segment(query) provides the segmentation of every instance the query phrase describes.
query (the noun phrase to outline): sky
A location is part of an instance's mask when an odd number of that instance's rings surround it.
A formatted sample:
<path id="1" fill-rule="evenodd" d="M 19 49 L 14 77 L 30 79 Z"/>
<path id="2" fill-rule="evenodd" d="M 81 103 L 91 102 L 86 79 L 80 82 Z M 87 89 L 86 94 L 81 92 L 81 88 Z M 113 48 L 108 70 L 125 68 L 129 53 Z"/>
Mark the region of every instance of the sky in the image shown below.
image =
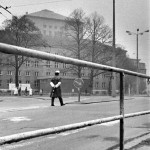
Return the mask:
<path id="1" fill-rule="evenodd" d="M 105 20 L 105 24 L 108 24 L 110 28 L 113 28 L 113 0 L 41 0 L 25 0 L 27 1 L 21 0 L 0 0 L 0 5 L 4 7 L 12 7 L 8 9 L 13 15 L 21 16 L 19 15 L 23 15 L 27 12 L 30 13 L 46 9 L 50 10 L 65 16 L 69 16 L 74 9 L 78 8 L 82 8 L 85 13 L 87 16 L 96 11 L 99 14 L 103 16 Z M 138 28 L 139 29 L 139 33 L 145 31 L 149 29 L 150 31 L 150 0 L 115 0 L 115 10 L 116 38 L 116 44 L 121 46 L 126 50 L 130 58 L 132 58 L 136 59 L 137 53 L 137 46 L 136 35 L 128 35 L 126 32 L 127 30 L 136 33 Z M 146 32 L 142 35 L 139 35 L 138 46 L 139 59 L 141 59 L 141 63 L 142 62 L 146 63 L 147 75 L 150 75 L 150 32 Z M 0 8 L 0 12 L 3 14 L 0 14 L 0 27 L 2 26 L 2 22 L 6 19 L 10 19 L 11 15 L 7 12 Z"/>

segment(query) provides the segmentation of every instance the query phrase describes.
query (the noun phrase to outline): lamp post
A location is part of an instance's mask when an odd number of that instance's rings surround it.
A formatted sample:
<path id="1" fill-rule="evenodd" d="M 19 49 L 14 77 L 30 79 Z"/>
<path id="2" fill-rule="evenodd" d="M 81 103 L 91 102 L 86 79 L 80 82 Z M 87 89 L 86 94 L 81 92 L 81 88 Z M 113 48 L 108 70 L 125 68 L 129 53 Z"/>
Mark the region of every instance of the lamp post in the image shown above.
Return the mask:
<path id="1" fill-rule="evenodd" d="M 146 30 L 142 32 L 141 31 L 140 33 L 138 28 L 136 33 L 129 31 L 127 31 L 125 32 L 129 34 L 127 35 L 135 35 L 136 37 L 137 53 L 137 55 L 136 59 L 137 63 L 136 61 L 137 65 L 137 72 L 139 72 L 139 62 L 138 58 L 139 60 L 138 55 L 139 55 L 138 52 L 138 37 L 139 35 L 143 35 L 145 32 L 149 32 L 149 30 Z M 137 76 L 136 81 L 136 93 L 138 96 L 139 92 L 139 80 Z"/>

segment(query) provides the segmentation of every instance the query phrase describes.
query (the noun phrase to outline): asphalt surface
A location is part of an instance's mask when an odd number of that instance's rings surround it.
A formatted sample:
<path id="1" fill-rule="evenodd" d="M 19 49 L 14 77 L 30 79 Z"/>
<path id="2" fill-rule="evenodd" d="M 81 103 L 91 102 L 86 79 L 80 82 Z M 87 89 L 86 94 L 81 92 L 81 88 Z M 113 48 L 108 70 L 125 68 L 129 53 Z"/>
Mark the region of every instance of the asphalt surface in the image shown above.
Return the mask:
<path id="1" fill-rule="evenodd" d="M 63 99 L 66 105 L 61 107 L 58 100 L 55 101 L 55 107 L 50 107 L 50 101 L 49 97 L 39 97 L 0 97 L 0 136 L 3 137 L 9 135 L 25 132 L 41 129 L 61 126 L 99 118 L 104 118 L 120 114 L 119 113 L 119 98 L 105 97 L 97 97 L 99 96 L 91 97 L 82 97 L 80 102 L 78 102 L 77 97 L 67 97 Z M 40 137 L 16 143 L 7 144 L 0 147 L 2 149 L 33 149 L 38 149 L 42 150 L 49 149 L 60 150 L 58 149 L 65 150 L 73 149 L 77 150 L 80 149 L 84 150 L 93 149 L 116 149 L 120 146 L 118 145 L 119 137 L 119 122 L 117 121 L 111 124 L 95 125 L 97 126 L 80 129 L 73 131 Z M 128 149 L 137 148 L 135 149 L 149 148 L 148 142 L 148 138 L 150 130 L 149 114 L 148 116 L 142 116 L 128 119 L 125 123 L 125 145 L 127 145 Z M 130 113 L 149 110 L 149 106 L 150 101 L 149 97 L 125 97 L 125 113 Z M 138 139 L 138 143 L 136 142 Z"/>

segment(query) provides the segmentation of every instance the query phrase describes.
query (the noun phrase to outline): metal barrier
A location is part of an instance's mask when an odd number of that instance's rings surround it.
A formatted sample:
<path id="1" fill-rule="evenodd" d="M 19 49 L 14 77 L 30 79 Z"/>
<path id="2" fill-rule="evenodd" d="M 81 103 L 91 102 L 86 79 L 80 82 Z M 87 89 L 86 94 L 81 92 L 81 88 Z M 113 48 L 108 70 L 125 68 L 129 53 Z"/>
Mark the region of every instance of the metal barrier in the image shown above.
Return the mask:
<path id="1" fill-rule="evenodd" d="M 84 67 L 89 67 L 91 68 L 105 70 L 119 73 L 120 75 L 120 115 L 116 117 L 112 117 L 111 119 L 100 120 L 97 122 L 90 120 L 92 121 L 85 122 L 77 125 L 76 128 L 81 128 L 86 126 L 90 126 L 95 124 L 99 124 L 103 122 L 108 122 L 116 120 L 120 120 L 120 150 L 124 150 L 124 118 L 127 118 L 141 115 L 150 114 L 150 111 L 144 112 L 137 112 L 139 113 L 125 115 L 124 112 L 124 74 L 126 74 L 140 77 L 145 78 L 147 78 L 149 82 L 150 76 L 143 74 L 131 71 L 118 68 L 104 65 L 99 64 L 81 60 L 76 59 L 62 56 L 57 55 L 39 51 L 15 46 L 10 45 L 6 44 L 0 43 L 0 52 L 11 54 L 23 55 L 29 57 L 37 58 L 46 60 L 55 61 L 63 63 L 76 65 Z M 69 126 L 64 129 L 73 129 L 76 127 L 71 127 Z M 63 128 L 62 131 L 64 131 Z"/>

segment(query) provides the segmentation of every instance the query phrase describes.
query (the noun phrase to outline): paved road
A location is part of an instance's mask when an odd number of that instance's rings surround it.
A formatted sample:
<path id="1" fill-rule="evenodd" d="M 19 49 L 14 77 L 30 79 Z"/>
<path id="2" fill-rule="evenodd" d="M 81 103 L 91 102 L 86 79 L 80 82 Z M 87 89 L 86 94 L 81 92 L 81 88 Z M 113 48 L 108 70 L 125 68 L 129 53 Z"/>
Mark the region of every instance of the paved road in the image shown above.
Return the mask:
<path id="1" fill-rule="evenodd" d="M 69 124 L 90 120 L 112 116 L 119 114 L 119 103 L 118 98 L 104 97 L 82 97 L 80 104 L 75 97 L 65 98 L 66 105 L 62 107 L 56 102 L 57 107 L 50 107 L 50 102 L 48 97 L 36 97 L 32 98 L 22 97 L 18 98 L 14 97 L 10 98 L 5 97 L 1 97 L 0 110 L 0 136 L 10 135 L 27 131 L 31 131 L 39 129 L 54 127 Z M 119 122 L 115 120 L 115 122 L 99 125 L 58 134 L 41 137 L 19 142 L 14 144 L 1 146 L 1 149 L 14 149 L 18 150 L 20 149 L 44 150 L 49 149 L 60 150 L 92 150 L 105 149 L 109 150 L 114 149 L 118 147 L 119 137 Z M 125 142 L 133 141 L 135 139 L 147 135 L 150 131 L 150 127 L 149 116 L 143 116 L 139 117 L 125 120 Z M 127 97 L 125 103 L 125 113 L 131 113 L 141 111 L 149 110 L 149 106 L 150 100 L 148 97 L 141 97 L 135 98 L 131 97 Z"/>

